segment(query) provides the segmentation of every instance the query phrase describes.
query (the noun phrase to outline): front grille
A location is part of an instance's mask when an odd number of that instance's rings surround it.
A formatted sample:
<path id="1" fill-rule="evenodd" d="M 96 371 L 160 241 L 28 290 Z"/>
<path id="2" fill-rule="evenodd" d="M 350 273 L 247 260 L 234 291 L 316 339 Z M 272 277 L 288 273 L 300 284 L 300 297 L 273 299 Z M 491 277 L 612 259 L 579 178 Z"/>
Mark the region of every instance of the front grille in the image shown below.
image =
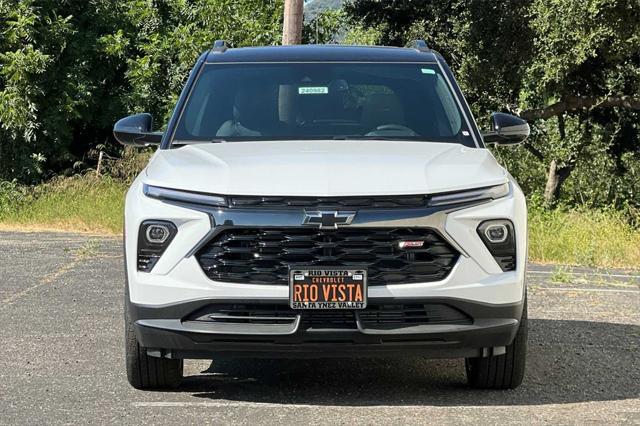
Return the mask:
<path id="1" fill-rule="evenodd" d="M 416 207 L 423 207 L 427 205 L 427 196 L 423 195 L 401 195 L 399 196 L 372 196 L 364 197 L 360 196 L 342 197 L 323 197 L 257 196 L 233 196 L 229 197 L 229 206 L 232 208 L 252 208 L 257 207 L 280 208 L 300 207 L 311 208 L 327 208 L 331 209 L 340 208 L 383 208 Z"/>
<path id="2" fill-rule="evenodd" d="M 294 322 L 296 318 L 296 313 L 286 305 L 238 304 L 214 304 L 201 309 L 190 315 L 186 320 L 191 321 L 242 324 L 289 324 Z"/>
<path id="3" fill-rule="evenodd" d="M 302 312 L 302 328 L 321 329 L 349 329 L 356 328 L 354 312 L 349 310 L 311 310 Z"/>
<path id="4" fill-rule="evenodd" d="M 448 305 L 442 304 L 388 304 L 369 307 L 358 314 L 361 322 L 364 328 L 384 328 L 402 325 L 448 324 L 472 324 L 472 319 L 462 312 Z"/>
<path id="5" fill-rule="evenodd" d="M 291 228 L 234 228 L 223 230 L 196 253 L 196 257 L 206 275 L 214 281 L 260 284 L 273 284 L 288 285 L 288 268 L 326 266 L 353 268 L 366 268 L 368 272 L 368 283 L 372 286 L 399 283 L 431 282 L 444 279 L 451 271 L 460 254 L 433 229 L 401 228 L 343 228 L 336 230 L 320 230 L 315 228 L 295 227 Z M 398 243 L 405 240 L 424 241 L 423 248 L 400 249 Z"/>
<path id="6" fill-rule="evenodd" d="M 365 310 L 294 310 L 284 304 L 212 304 L 198 310 L 184 320 L 189 321 L 240 324 L 261 324 L 265 325 L 292 324 L 298 315 L 302 316 L 300 326 L 302 330 L 315 329 L 357 329 L 356 318 L 364 329 L 390 329 L 411 326 L 442 324 L 469 325 L 473 323 L 473 319 L 461 311 L 449 305 L 438 303 L 384 304 L 371 303 Z"/>

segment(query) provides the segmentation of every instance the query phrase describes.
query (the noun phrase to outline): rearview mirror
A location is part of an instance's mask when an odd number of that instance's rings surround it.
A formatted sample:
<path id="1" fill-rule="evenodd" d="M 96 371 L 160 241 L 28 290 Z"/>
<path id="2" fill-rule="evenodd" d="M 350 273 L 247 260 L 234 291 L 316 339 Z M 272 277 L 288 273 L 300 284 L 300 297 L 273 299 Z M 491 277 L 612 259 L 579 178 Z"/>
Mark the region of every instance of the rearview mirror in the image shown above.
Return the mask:
<path id="1" fill-rule="evenodd" d="M 121 143 L 125 145 L 143 145 L 158 144 L 162 141 L 163 132 L 152 132 L 152 128 L 153 120 L 151 115 L 147 113 L 142 113 L 129 116 L 121 119 L 115 124 L 113 129 L 114 137 Z"/>
<path id="2" fill-rule="evenodd" d="M 494 143 L 508 145 L 523 143 L 528 137 L 530 133 L 530 128 L 526 121 L 516 116 L 504 113 L 494 112 L 491 116 L 491 131 L 482 134 L 485 143 Z"/>

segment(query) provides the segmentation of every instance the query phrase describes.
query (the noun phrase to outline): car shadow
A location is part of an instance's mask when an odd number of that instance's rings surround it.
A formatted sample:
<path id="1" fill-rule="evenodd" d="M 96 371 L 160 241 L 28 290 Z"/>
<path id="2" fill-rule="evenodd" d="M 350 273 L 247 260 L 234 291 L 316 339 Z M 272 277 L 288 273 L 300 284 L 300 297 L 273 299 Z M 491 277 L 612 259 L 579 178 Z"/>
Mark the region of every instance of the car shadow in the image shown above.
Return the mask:
<path id="1" fill-rule="evenodd" d="M 422 358 L 289 360 L 219 359 L 200 375 L 186 377 L 178 391 L 193 393 L 194 397 L 260 403 L 348 406 L 402 405 L 468 406 L 489 405 L 533 405 L 615 400 L 637 398 L 640 394 L 640 364 L 638 354 L 640 343 L 640 326 L 635 325 L 580 321 L 530 319 L 530 333 L 526 376 L 523 384 L 516 390 L 502 391 L 481 391 L 468 388 L 465 377 L 463 360 L 426 360 Z"/>

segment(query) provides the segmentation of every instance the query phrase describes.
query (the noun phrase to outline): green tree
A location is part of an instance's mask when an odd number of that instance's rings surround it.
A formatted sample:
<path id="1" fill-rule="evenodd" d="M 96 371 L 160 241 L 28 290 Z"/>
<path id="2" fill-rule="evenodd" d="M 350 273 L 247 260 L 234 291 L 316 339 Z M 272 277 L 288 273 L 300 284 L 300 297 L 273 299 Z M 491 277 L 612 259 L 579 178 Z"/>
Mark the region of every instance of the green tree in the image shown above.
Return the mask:
<path id="1" fill-rule="evenodd" d="M 305 24 L 303 28 L 303 42 L 306 44 L 332 44 L 373 45 L 377 43 L 380 38 L 380 29 L 371 27 L 367 28 L 355 22 L 351 22 L 348 17 L 345 11 L 341 9 L 330 9 L 314 13 L 312 19 L 306 20 L 306 8 L 305 10 Z"/>
<path id="2" fill-rule="evenodd" d="M 550 205 L 559 197 L 564 183 L 568 182 L 570 190 L 564 198 L 571 202 L 589 202 L 593 204 L 639 204 L 636 163 L 640 157 L 637 122 L 640 105 L 640 2 L 636 0 L 509 0 L 502 2 L 489 2 L 482 0 L 392 0 L 387 2 L 356 0 L 346 6 L 348 17 L 361 25 L 384 28 L 379 41 L 384 44 L 404 45 L 413 38 L 424 38 L 434 48 L 441 51 L 454 70 L 480 122 L 484 123 L 489 112 L 496 110 L 520 114 L 533 125 L 533 134 L 523 154 L 522 149 L 497 149 L 496 153 L 519 178 L 529 193 L 542 192 Z M 575 182 L 595 181 L 605 178 L 613 183 L 586 193 Z"/>
<path id="3" fill-rule="evenodd" d="M 640 160 L 639 130 L 637 126 L 640 107 L 640 2 L 636 0 L 537 0 L 532 3 L 530 11 L 534 50 L 520 95 L 521 116 L 530 121 L 547 120 L 538 125 L 550 133 L 550 143 L 539 138 L 530 147 L 538 147 L 531 150 L 539 160 L 548 164 L 545 198 L 549 204 L 558 199 L 563 184 L 578 167 L 594 167 L 594 147 L 600 147 L 596 161 L 606 156 L 611 158 L 613 167 L 599 168 L 601 180 L 623 176 L 628 169 L 625 159 L 630 154 Z M 632 201 L 637 192 L 633 186 L 626 198 Z"/>
<path id="4" fill-rule="evenodd" d="M 303 42 L 306 44 L 332 44 L 339 43 L 344 37 L 347 30 L 347 23 L 346 14 L 341 9 L 335 10 L 332 9 L 319 12 L 310 20 L 306 21 L 303 30 Z M 306 10 L 305 17 L 306 19 Z"/>
<path id="5" fill-rule="evenodd" d="M 46 0 L 0 0 L 0 179 L 18 179 L 25 182 L 36 182 L 50 171 L 57 172 L 63 171 L 82 158 L 90 148 L 112 140 L 111 129 L 115 120 L 130 112 L 150 111 L 161 122 L 168 115 L 198 54 L 207 49 L 216 38 L 223 38 L 238 46 L 276 43 L 280 37 L 283 0 L 68 0 L 63 2 Z M 115 144 L 108 144 L 113 151 L 118 149 Z"/>
<path id="6" fill-rule="evenodd" d="M 147 111 L 163 122 L 170 113 L 190 70 L 199 54 L 211 47 L 214 39 L 225 39 L 229 45 L 236 47 L 277 44 L 281 38 L 283 5 L 283 0 L 199 0 L 188 2 L 181 0 L 167 0 L 163 2 L 153 3 L 143 0 L 126 1 L 123 29 L 102 38 L 101 42 L 109 57 L 123 61 L 125 77 L 130 87 L 127 103 L 128 111 Z"/>

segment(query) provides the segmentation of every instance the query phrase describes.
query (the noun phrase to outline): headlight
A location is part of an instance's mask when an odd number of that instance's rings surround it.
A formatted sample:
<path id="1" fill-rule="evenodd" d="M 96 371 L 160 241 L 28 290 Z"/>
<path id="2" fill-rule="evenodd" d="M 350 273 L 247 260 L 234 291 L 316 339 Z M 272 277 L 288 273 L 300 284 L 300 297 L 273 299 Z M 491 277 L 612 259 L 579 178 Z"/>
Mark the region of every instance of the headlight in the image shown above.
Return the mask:
<path id="1" fill-rule="evenodd" d="M 160 220 L 146 220 L 140 225 L 138 237 L 137 266 L 137 270 L 143 272 L 150 272 L 158 261 L 177 233 L 177 227 L 172 222 Z"/>
<path id="2" fill-rule="evenodd" d="M 500 267 L 504 271 L 511 271 L 516 269 L 516 241 L 513 223 L 509 220 L 505 219 L 498 219 L 496 220 L 488 220 L 480 223 L 476 231 Z"/>
<path id="3" fill-rule="evenodd" d="M 510 186 L 508 182 L 500 185 L 469 190 L 454 192 L 443 194 L 437 194 L 430 197 L 429 201 L 429 205 L 434 206 L 463 203 L 501 198 L 507 196 L 510 192 Z"/>
<path id="4" fill-rule="evenodd" d="M 224 196 L 208 194 L 198 192 L 186 191 L 160 187 L 144 184 L 143 187 L 143 192 L 146 196 L 166 201 L 171 201 L 212 206 L 227 206 L 227 201 Z"/>

